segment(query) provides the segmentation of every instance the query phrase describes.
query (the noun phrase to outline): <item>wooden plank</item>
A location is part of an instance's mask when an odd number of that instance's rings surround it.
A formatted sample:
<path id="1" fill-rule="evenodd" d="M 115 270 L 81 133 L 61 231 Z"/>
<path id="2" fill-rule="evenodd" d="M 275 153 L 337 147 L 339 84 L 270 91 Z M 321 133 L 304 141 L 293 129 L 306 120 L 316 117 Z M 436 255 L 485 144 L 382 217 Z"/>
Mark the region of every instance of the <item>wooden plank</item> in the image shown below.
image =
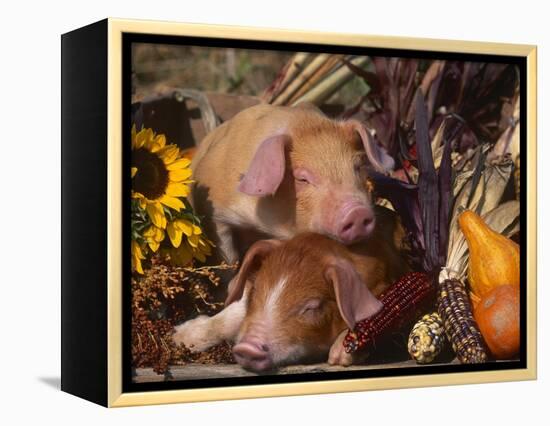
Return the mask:
<path id="1" fill-rule="evenodd" d="M 152 368 L 140 368 L 136 369 L 133 381 L 137 383 L 168 381 L 175 381 L 197 379 L 234 377 L 255 376 L 256 374 L 245 370 L 237 364 L 190 364 L 181 366 L 170 366 L 168 375 L 160 375 L 154 372 Z M 306 365 L 295 365 L 280 368 L 276 374 L 278 375 L 345 371 L 383 369 L 391 369 L 409 367 L 424 367 L 411 360 L 401 362 L 371 365 L 355 365 L 347 367 L 337 366 L 332 366 L 327 363 Z M 459 364 L 455 358 L 451 363 L 429 364 L 430 366 L 437 365 Z"/>

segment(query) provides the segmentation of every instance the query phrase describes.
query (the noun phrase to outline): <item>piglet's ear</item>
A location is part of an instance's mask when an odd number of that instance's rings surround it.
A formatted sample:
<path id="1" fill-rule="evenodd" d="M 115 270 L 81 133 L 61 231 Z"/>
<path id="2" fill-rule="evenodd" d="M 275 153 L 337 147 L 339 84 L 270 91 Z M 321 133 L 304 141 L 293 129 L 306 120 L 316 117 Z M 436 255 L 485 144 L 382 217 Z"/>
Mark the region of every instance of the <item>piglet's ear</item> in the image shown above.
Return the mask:
<path id="1" fill-rule="evenodd" d="M 258 148 L 251 162 L 247 171 L 243 176 L 238 186 L 238 191 L 253 196 L 263 196 L 275 194 L 284 177 L 285 171 L 285 148 L 291 139 L 286 135 L 277 135 L 268 138 L 263 141 Z"/>
<path id="2" fill-rule="evenodd" d="M 337 303 L 341 315 L 350 329 L 353 329 L 358 321 L 368 318 L 375 314 L 382 308 L 382 304 L 371 292 L 362 280 L 351 262 L 344 259 L 335 259 L 329 263 L 325 271 L 325 278 L 333 285 Z"/>
<path id="3" fill-rule="evenodd" d="M 347 123 L 352 126 L 359 135 L 361 139 L 368 158 L 373 167 L 379 172 L 386 173 L 394 169 L 395 163 L 393 159 L 382 146 L 377 143 L 374 138 L 361 122 L 354 120 L 349 120 Z"/>
<path id="4" fill-rule="evenodd" d="M 227 306 L 236 301 L 240 300 L 243 294 L 247 280 L 259 269 L 263 261 L 271 252 L 274 249 L 280 245 L 282 241 L 276 240 L 260 240 L 252 245 L 248 250 L 243 260 L 240 268 L 236 276 L 233 278 L 228 287 L 228 295 L 225 301 L 225 305 Z"/>

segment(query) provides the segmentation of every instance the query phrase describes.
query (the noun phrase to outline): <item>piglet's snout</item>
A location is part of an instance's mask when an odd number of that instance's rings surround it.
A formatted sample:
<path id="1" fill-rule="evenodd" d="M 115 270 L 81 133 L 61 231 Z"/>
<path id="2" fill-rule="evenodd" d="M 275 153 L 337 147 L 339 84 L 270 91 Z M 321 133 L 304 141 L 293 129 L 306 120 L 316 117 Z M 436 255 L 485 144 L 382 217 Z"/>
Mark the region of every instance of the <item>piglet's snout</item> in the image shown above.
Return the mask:
<path id="1" fill-rule="evenodd" d="M 345 244 L 350 244 L 367 238 L 373 231 L 375 224 L 375 219 L 373 209 L 367 206 L 357 203 L 352 203 L 344 206 L 340 211 L 340 217 L 337 223 L 337 237 Z"/>
<path id="2" fill-rule="evenodd" d="M 273 368 L 273 362 L 267 345 L 258 340 L 249 339 L 251 340 L 243 340 L 233 347 L 233 354 L 236 361 L 244 368 L 258 372 L 270 370 Z"/>

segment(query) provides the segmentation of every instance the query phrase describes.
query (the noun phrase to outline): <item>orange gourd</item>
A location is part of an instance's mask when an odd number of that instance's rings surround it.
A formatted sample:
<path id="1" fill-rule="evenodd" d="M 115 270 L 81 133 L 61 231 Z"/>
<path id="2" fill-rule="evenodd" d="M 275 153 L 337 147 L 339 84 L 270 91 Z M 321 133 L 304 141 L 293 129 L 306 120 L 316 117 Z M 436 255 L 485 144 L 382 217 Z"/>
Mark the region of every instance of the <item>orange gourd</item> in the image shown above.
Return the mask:
<path id="1" fill-rule="evenodd" d="M 520 277 L 520 256 L 518 244 L 491 229 L 479 215 L 470 210 L 466 210 L 458 216 L 458 223 L 467 241 L 469 249 L 469 261 L 468 278 L 471 289 L 476 296 L 483 297 L 498 285 L 508 284 L 519 287 Z"/>
<path id="2" fill-rule="evenodd" d="M 519 290 L 517 286 L 509 285 L 502 285 L 493 289 L 484 297 L 480 301 L 476 306 L 474 310 L 474 316 L 483 337 L 489 349 L 496 359 L 509 359 L 518 354 L 520 346 L 520 315 Z"/>

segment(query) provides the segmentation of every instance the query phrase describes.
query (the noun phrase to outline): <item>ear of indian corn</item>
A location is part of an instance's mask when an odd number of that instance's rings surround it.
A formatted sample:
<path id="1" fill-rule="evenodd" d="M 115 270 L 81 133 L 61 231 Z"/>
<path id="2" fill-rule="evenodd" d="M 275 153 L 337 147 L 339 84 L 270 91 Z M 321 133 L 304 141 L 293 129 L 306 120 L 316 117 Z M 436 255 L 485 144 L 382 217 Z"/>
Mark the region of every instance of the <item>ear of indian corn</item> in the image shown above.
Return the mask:
<path id="1" fill-rule="evenodd" d="M 473 317 L 472 310 L 467 292 L 464 283 L 457 279 L 446 279 L 439 283 L 438 300 L 438 312 L 443 322 L 446 334 L 449 341 L 450 341 L 459 361 L 465 364 L 482 363 L 487 361 L 487 355 L 483 338 Z"/>
<path id="2" fill-rule="evenodd" d="M 375 345 L 377 340 L 387 332 L 396 330 L 406 322 L 414 319 L 420 309 L 435 298 L 436 289 L 431 279 L 426 273 L 418 272 L 411 272 L 404 275 L 389 287 L 379 298 L 383 305 L 382 309 L 376 314 L 371 317 L 358 322 L 354 328 L 347 333 L 343 343 L 346 352 L 350 353 L 362 348 L 371 349 Z"/>
<path id="3" fill-rule="evenodd" d="M 426 364 L 434 361 L 443 349 L 446 341 L 444 328 L 442 320 L 437 312 L 433 312 L 423 316 L 413 327 L 409 335 L 407 346 L 408 351 L 412 359 L 421 364 Z"/>

